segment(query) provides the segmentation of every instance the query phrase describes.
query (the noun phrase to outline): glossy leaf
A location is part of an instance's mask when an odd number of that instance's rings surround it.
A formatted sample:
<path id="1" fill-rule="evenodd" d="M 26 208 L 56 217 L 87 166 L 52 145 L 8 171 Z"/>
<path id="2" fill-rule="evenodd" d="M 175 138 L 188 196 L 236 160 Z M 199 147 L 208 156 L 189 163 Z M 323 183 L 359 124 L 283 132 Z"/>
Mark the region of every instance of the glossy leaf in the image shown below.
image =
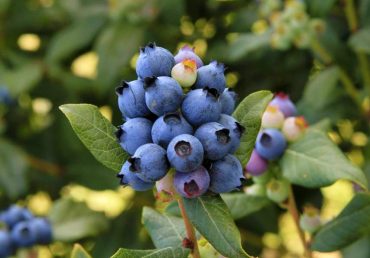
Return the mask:
<path id="1" fill-rule="evenodd" d="M 203 196 L 192 199 L 188 199 L 184 198 L 184 204 L 189 218 L 200 234 L 206 238 L 214 248 L 224 256 L 236 258 L 249 257 L 247 253 L 243 249 L 241 245 L 241 239 L 239 231 L 234 222 L 228 208 L 220 196 Z"/>
<path id="2" fill-rule="evenodd" d="M 122 248 L 117 251 L 111 258 L 188 258 L 189 253 L 190 255 L 190 250 L 179 247 L 176 248 L 172 247 L 167 247 L 167 248 L 151 250 L 134 250 L 124 249 Z"/>
<path id="3" fill-rule="evenodd" d="M 49 215 L 49 218 L 52 224 L 53 228 L 53 236 L 55 240 L 60 241 L 65 241 L 70 242 L 78 240 L 83 238 L 95 236 L 101 232 L 107 229 L 108 225 L 108 221 L 103 214 L 90 210 L 84 203 L 80 202 L 76 202 L 70 199 L 60 199 L 59 201 L 55 202 Z"/>
<path id="4" fill-rule="evenodd" d="M 68 104 L 60 106 L 60 110 L 66 115 L 70 122 L 72 127 L 77 135 L 97 160 L 107 167 L 115 171 L 119 171 L 121 169 L 122 165 L 128 156 L 118 143 L 114 133 L 116 129 L 100 112 L 98 108 L 95 106 L 87 104 Z"/>
<path id="5" fill-rule="evenodd" d="M 351 37 L 349 41 L 349 45 L 351 46 L 353 50 L 368 53 L 366 54 L 370 54 L 370 28 L 365 28 L 367 29 L 362 29 L 357 32 L 352 36 Z"/>
<path id="6" fill-rule="evenodd" d="M 312 245 L 312 249 L 323 252 L 328 252 L 337 250 L 342 248 L 365 236 L 370 234 L 370 225 L 369 221 L 370 215 L 370 195 L 367 193 L 359 193 L 351 201 L 337 217 L 328 223 L 322 228 L 318 232 L 315 236 Z"/>
<path id="7" fill-rule="evenodd" d="M 321 187 L 329 185 L 340 179 L 345 179 L 350 180 L 360 185 L 365 189 L 367 186 L 367 182 L 363 172 L 358 167 L 354 166 L 332 141 L 322 132 L 314 130 L 308 130 L 304 136 L 296 142 L 290 145 L 286 150 L 280 162 L 283 176 L 286 177 L 291 183 L 307 187 Z"/>
<path id="8" fill-rule="evenodd" d="M 186 232 L 184 224 L 182 219 L 178 217 L 164 215 L 149 207 L 144 207 L 142 216 L 142 220 L 145 227 L 148 231 L 153 241 L 156 248 L 175 247 L 179 247 L 182 245 L 182 241 L 186 236 Z"/>
<path id="9" fill-rule="evenodd" d="M 260 35 L 249 33 L 243 34 L 238 37 L 234 42 L 232 42 L 228 49 L 229 49 L 229 54 L 228 59 L 229 57 L 230 61 L 235 61 L 256 52 L 256 51 L 269 47 L 270 43 L 270 33 L 268 32 L 269 33 L 260 34 Z"/>
<path id="10" fill-rule="evenodd" d="M 262 115 L 268 104 L 272 100 L 273 94 L 269 91 L 258 91 L 247 96 L 238 106 L 232 115 L 245 127 L 245 132 L 242 137 L 240 146 L 235 154 L 242 163 L 244 167 L 247 163 L 253 150 L 257 136 L 261 126 L 261 119 Z"/>

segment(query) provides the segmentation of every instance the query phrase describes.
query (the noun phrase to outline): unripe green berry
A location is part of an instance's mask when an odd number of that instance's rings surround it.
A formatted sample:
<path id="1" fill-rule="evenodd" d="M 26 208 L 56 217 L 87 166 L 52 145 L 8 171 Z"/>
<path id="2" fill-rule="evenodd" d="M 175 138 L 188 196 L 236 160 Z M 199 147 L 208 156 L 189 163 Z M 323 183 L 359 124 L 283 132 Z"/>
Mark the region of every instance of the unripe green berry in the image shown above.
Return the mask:
<path id="1" fill-rule="evenodd" d="M 172 68 L 171 75 L 182 87 L 186 88 L 190 87 L 195 83 L 197 76 L 197 67 L 196 62 L 192 60 L 187 59 L 177 64 Z"/>
<path id="2" fill-rule="evenodd" d="M 315 233 L 321 226 L 322 224 L 321 218 L 320 218 L 318 209 L 312 206 L 307 206 L 304 208 L 304 212 L 300 217 L 299 223 L 301 228 L 301 229 L 311 234 Z"/>
<path id="3" fill-rule="evenodd" d="M 246 187 L 244 190 L 247 195 L 258 196 L 266 196 L 266 189 L 264 185 L 262 184 L 253 184 L 253 185 Z"/>
<path id="4" fill-rule="evenodd" d="M 275 128 L 280 129 L 284 122 L 284 115 L 277 107 L 273 106 L 268 106 L 266 110 L 263 114 L 261 124 L 263 128 Z"/>
<path id="5" fill-rule="evenodd" d="M 269 199 L 277 203 L 280 203 L 284 201 L 288 198 L 289 194 L 289 183 L 287 180 L 283 179 L 278 179 L 280 180 L 275 179 L 271 179 L 268 183 L 266 187 L 267 187 L 267 191 L 266 192 Z"/>

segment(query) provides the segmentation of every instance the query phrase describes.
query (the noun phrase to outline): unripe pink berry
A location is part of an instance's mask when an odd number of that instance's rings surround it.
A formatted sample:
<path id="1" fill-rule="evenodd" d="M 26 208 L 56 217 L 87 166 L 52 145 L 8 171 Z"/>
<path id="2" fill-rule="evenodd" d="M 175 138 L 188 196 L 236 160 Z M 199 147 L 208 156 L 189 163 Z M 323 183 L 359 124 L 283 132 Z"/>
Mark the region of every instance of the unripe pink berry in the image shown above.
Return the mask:
<path id="1" fill-rule="evenodd" d="M 265 128 L 275 128 L 280 129 L 284 122 L 284 114 L 280 111 L 278 107 L 272 106 L 268 106 L 264 113 L 263 112 L 262 121 L 262 127 Z"/>
<path id="2" fill-rule="evenodd" d="M 195 82 L 197 77 L 197 67 L 195 61 L 188 59 L 187 59 L 183 61 L 179 63 L 178 63 L 172 68 L 171 75 L 181 86 L 187 88 L 187 87 L 191 87 Z"/>
<path id="3" fill-rule="evenodd" d="M 299 116 L 301 117 L 288 117 L 284 122 L 282 129 L 282 131 L 284 135 L 289 142 L 293 142 L 299 139 L 304 133 L 307 127 L 307 123 L 304 118 L 305 117 Z"/>
<path id="4" fill-rule="evenodd" d="M 157 198 L 162 200 L 163 201 L 170 201 L 172 198 L 175 192 L 173 184 L 173 180 L 174 174 L 170 171 L 169 171 L 166 176 L 156 182 L 157 196 Z"/>
<path id="5" fill-rule="evenodd" d="M 246 166 L 246 172 L 253 176 L 257 176 L 261 175 L 267 170 L 268 166 L 268 162 L 259 155 L 256 150 L 253 150 L 253 151 L 249 160 Z"/>

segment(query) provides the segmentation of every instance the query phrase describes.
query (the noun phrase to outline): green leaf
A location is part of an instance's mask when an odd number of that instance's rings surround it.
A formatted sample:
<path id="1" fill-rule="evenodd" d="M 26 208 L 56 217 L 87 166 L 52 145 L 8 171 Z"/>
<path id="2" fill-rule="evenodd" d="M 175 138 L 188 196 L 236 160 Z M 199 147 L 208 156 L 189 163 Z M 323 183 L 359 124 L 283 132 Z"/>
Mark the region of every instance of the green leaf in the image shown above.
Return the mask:
<path id="1" fill-rule="evenodd" d="M 370 28 L 366 28 L 360 30 L 354 34 L 353 34 L 349 40 L 349 44 L 354 51 L 363 52 L 370 54 Z"/>
<path id="2" fill-rule="evenodd" d="M 323 252 L 328 252 L 340 249 L 348 245 L 366 235 L 370 234 L 370 225 L 369 221 L 370 215 L 370 195 L 367 193 L 361 193 L 356 195 L 337 217 L 321 228 L 315 236 L 312 245 L 312 249 Z"/>
<path id="3" fill-rule="evenodd" d="M 348 179 L 358 184 L 364 188 L 367 188 L 367 181 L 362 171 L 357 167 L 351 164 L 350 162 L 334 143 L 322 132 L 314 130 L 308 130 L 304 136 L 296 142 L 290 145 L 286 150 L 280 162 L 283 176 L 287 178 L 291 183 L 307 187 L 312 187 L 314 188 L 327 186 L 339 179 Z"/>
<path id="4" fill-rule="evenodd" d="M 60 110 L 66 115 L 70 122 L 72 127 L 77 135 L 97 160 L 107 167 L 115 171 L 120 171 L 122 165 L 128 156 L 118 143 L 115 134 L 114 136 L 115 127 L 102 115 L 97 107 L 89 104 L 68 104 L 60 106 Z"/>
<path id="5" fill-rule="evenodd" d="M 79 244 L 74 244 L 73 250 L 72 251 L 71 258 L 92 258 L 83 247 Z"/>
<path id="6" fill-rule="evenodd" d="M 228 47 L 229 53 L 228 57 L 230 61 L 236 61 L 241 59 L 244 58 L 249 55 L 265 48 L 269 47 L 270 43 L 270 39 L 271 35 L 269 31 L 267 33 L 256 35 L 258 34 L 246 33 L 241 35 L 234 41 Z"/>
<path id="7" fill-rule="evenodd" d="M 26 168 L 27 166 L 24 154 L 21 149 L 9 142 L 4 139 L 0 138 L 0 192 L 4 192 L 9 198 L 14 199 L 24 193 L 27 187 L 25 177 Z"/>
<path id="8" fill-rule="evenodd" d="M 306 2 L 307 3 L 309 12 L 311 16 L 318 17 L 323 17 L 329 14 L 333 6 L 336 2 L 336 0 L 324 0 L 326 1 L 318 0 L 311 0 Z"/>
<path id="9" fill-rule="evenodd" d="M 82 19 L 78 20 L 74 23 L 66 28 L 66 29 L 59 32 L 54 36 L 49 46 L 46 59 L 49 61 L 54 62 L 62 61 L 69 58 L 80 50 L 88 46 L 93 40 L 106 22 L 106 17 L 100 14 L 99 15 L 95 15 Z"/>
<path id="10" fill-rule="evenodd" d="M 249 257 L 242 247 L 240 234 L 225 203 L 223 201 L 220 196 L 203 196 L 192 199 L 188 199 L 184 198 L 184 204 L 189 218 L 200 234 L 204 236 L 214 248 L 224 256 L 236 258 L 243 257 Z"/>
<path id="11" fill-rule="evenodd" d="M 143 223 L 145 227 L 148 231 L 153 241 L 156 248 L 175 247 L 181 247 L 183 239 L 186 237 L 186 232 L 184 224 L 182 219 L 177 217 L 164 215 L 149 207 L 144 207 L 142 217 Z"/>
<path id="12" fill-rule="evenodd" d="M 269 204 L 271 202 L 265 197 L 249 195 L 248 195 L 244 193 L 238 193 L 234 194 L 222 194 L 221 196 L 224 201 L 228 207 L 230 211 L 233 218 L 234 219 L 239 219 L 258 211 Z"/>
<path id="13" fill-rule="evenodd" d="M 117 251 L 111 258 L 188 258 L 189 253 L 190 255 L 190 251 L 191 250 L 178 247 L 177 248 L 171 247 L 167 247 L 167 248 L 152 250 L 134 250 L 124 249 L 122 248 Z"/>
<path id="14" fill-rule="evenodd" d="M 323 108 L 329 104 L 332 99 L 333 93 L 335 90 L 339 77 L 339 72 L 338 68 L 334 66 L 326 69 L 314 76 L 309 82 L 306 86 L 304 92 L 303 99 L 306 103 L 311 108 L 315 110 L 319 110 Z M 317 93 L 320 92 L 320 94 Z"/>
<path id="15" fill-rule="evenodd" d="M 101 213 L 96 212 L 89 209 L 84 203 L 80 202 L 76 202 L 70 199 L 61 199 L 55 202 L 49 215 L 49 218 L 53 226 L 53 235 L 55 240 L 72 242 L 83 238 L 95 236 L 108 228 L 108 222 L 105 216 Z"/>
<path id="16" fill-rule="evenodd" d="M 126 23 L 118 22 L 105 29 L 97 41 L 96 50 L 99 56 L 98 71 L 98 75 L 97 80 L 99 85 L 101 85 L 105 88 L 111 87 L 113 82 L 115 86 L 122 70 L 128 65 L 130 60 L 135 53 L 138 53 L 138 48 L 142 43 L 144 35 L 144 30 Z"/>
<path id="17" fill-rule="evenodd" d="M 238 149 L 235 154 L 241 162 L 244 167 L 247 163 L 253 150 L 257 136 L 261 126 L 261 119 L 262 115 L 268 104 L 272 100 L 273 94 L 269 91 L 258 91 L 247 96 L 238 106 L 234 112 L 233 115 L 246 129 L 241 139 L 241 143 Z"/>

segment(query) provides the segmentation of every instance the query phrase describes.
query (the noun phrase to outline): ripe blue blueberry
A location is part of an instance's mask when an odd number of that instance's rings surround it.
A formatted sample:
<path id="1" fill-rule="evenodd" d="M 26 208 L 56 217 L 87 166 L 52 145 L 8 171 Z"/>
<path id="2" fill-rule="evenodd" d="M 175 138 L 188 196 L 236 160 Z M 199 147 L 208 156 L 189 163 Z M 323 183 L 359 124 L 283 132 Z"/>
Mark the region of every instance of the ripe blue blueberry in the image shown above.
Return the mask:
<path id="1" fill-rule="evenodd" d="M 175 60 L 173 56 L 167 49 L 157 46 L 153 43 L 149 43 L 146 47 L 140 49 L 140 54 L 137 61 L 136 66 L 136 72 L 139 78 L 143 79 L 147 77 L 156 76 L 170 76 L 172 67 L 175 65 Z"/>
<path id="2" fill-rule="evenodd" d="M 52 227 L 50 223 L 47 219 L 43 218 L 35 218 L 31 220 L 30 219 L 29 223 L 34 229 L 36 233 L 36 242 L 39 244 L 46 245 L 51 243 L 52 241 Z"/>
<path id="3" fill-rule="evenodd" d="M 219 119 L 221 112 L 221 105 L 218 99 L 218 93 L 213 89 L 206 88 L 202 89 L 198 89 L 190 91 L 186 96 L 182 104 L 182 112 L 187 121 L 194 126 L 197 127 L 205 123 L 211 122 L 215 122 Z"/>
<path id="4" fill-rule="evenodd" d="M 218 122 L 228 129 L 229 129 L 230 133 L 231 143 L 231 147 L 229 153 L 233 154 L 238 148 L 240 144 L 240 140 L 245 130 L 245 128 L 235 119 L 231 116 L 222 113 Z"/>
<path id="5" fill-rule="evenodd" d="M 172 166 L 178 171 L 183 172 L 189 172 L 194 170 L 202 164 L 203 160 L 204 152 L 203 147 L 200 141 L 195 137 L 191 135 L 187 134 L 182 134 L 172 139 L 168 146 L 167 151 L 167 157 Z"/>
<path id="6" fill-rule="evenodd" d="M 281 156 L 284 152 L 286 148 L 287 145 L 286 140 L 284 136 L 279 130 L 270 128 L 271 129 L 265 129 L 263 130 L 258 134 L 255 147 L 258 154 L 262 157 L 268 160 L 275 160 Z"/>
<path id="7" fill-rule="evenodd" d="M 159 77 L 146 77 L 144 80 L 145 98 L 146 104 L 150 111 L 159 116 L 161 116 L 167 113 L 175 112 L 181 105 L 183 98 L 183 93 L 181 87 L 176 80 L 170 77 L 164 76 Z"/>
<path id="8" fill-rule="evenodd" d="M 208 189 L 210 182 L 210 177 L 207 170 L 202 166 L 193 171 L 186 173 L 176 172 L 174 178 L 174 185 L 177 192 L 182 196 L 188 198 L 194 198 L 203 195 Z"/>
<path id="9" fill-rule="evenodd" d="M 120 86 L 116 88 L 116 93 L 118 97 L 118 105 L 121 112 L 124 117 L 127 118 L 144 117 L 152 114 L 146 105 L 145 100 L 145 96 L 144 85 L 142 80 L 133 80 L 135 81 L 127 82 L 123 81 Z"/>
<path id="10" fill-rule="evenodd" d="M 195 61 L 197 68 L 199 68 L 204 65 L 203 64 L 202 60 L 194 53 L 194 49 L 186 45 L 187 46 L 182 47 L 179 51 L 174 58 L 176 63 L 179 63 L 185 60 L 191 60 Z"/>
<path id="11" fill-rule="evenodd" d="M 127 160 L 123 165 L 121 170 L 117 175 L 120 179 L 120 184 L 124 186 L 128 185 L 132 187 L 134 190 L 139 191 L 144 191 L 152 189 L 154 185 L 154 182 L 146 182 L 140 179 L 135 172 L 135 170 L 131 171 L 130 166 L 131 168 L 131 163 Z"/>
<path id="12" fill-rule="evenodd" d="M 22 207 L 15 205 L 11 205 L 3 214 L 2 219 L 6 225 L 10 228 L 14 227 L 16 224 L 22 221 L 28 220 L 34 217 L 33 216 L 28 210 L 29 209 L 23 208 Z"/>
<path id="13" fill-rule="evenodd" d="M 246 166 L 246 172 L 253 176 L 259 176 L 265 173 L 268 167 L 268 162 L 259 155 L 256 150 L 253 150 L 253 151 L 249 160 Z"/>
<path id="14" fill-rule="evenodd" d="M 8 232 L 4 230 L 0 230 L 0 257 L 4 257 L 5 258 L 9 256 L 13 253 L 13 248 L 11 238 Z"/>
<path id="15" fill-rule="evenodd" d="M 170 141 L 175 137 L 181 134 L 193 134 L 193 130 L 192 126 L 188 123 L 182 115 L 175 113 L 171 113 L 173 114 L 168 114 L 160 117 L 154 122 L 151 133 L 153 142 L 163 147 L 163 148 L 167 148 Z"/>
<path id="16" fill-rule="evenodd" d="M 269 104 L 269 105 L 273 106 L 278 107 L 280 111 L 284 114 L 285 117 L 295 116 L 297 113 L 296 107 L 287 94 L 282 93 L 278 93 L 274 98 Z"/>
<path id="17" fill-rule="evenodd" d="M 30 221 L 21 221 L 15 225 L 11 232 L 11 238 L 14 245 L 19 248 L 22 247 L 30 247 L 37 243 L 36 242 L 37 238 L 36 227 L 33 227 Z"/>
<path id="18" fill-rule="evenodd" d="M 132 156 L 138 148 L 143 145 L 147 143 L 151 143 L 152 141 L 151 133 L 152 127 L 152 122 L 145 118 L 134 118 L 129 120 L 119 127 L 116 133 L 117 138 L 122 148 Z"/>
<path id="19" fill-rule="evenodd" d="M 217 160 L 222 158 L 229 153 L 230 149 L 232 146 L 230 135 L 230 130 L 225 127 L 219 123 L 215 122 L 212 122 L 201 125 L 195 132 L 195 137 L 199 139 L 203 146 L 206 158 L 212 160 Z"/>
<path id="20" fill-rule="evenodd" d="M 168 163 L 166 150 L 156 144 L 149 143 L 139 147 L 135 152 L 135 154 L 130 158 L 128 160 L 131 165 L 129 170 L 136 173 L 137 177 L 146 182 L 154 182 L 164 177 L 169 169 L 169 163 Z"/>
<path id="21" fill-rule="evenodd" d="M 201 67 L 200 67 L 197 72 L 197 79 L 194 85 L 195 88 L 200 89 L 207 87 L 209 88 L 216 89 L 219 94 L 222 94 L 226 86 L 224 71 L 225 70 L 224 65 L 215 61 L 214 61 L 209 64 Z"/>
<path id="22" fill-rule="evenodd" d="M 222 94 L 220 96 L 221 109 L 221 113 L 224 114 L 231 115 L 233 112 L 234 111 L 237 97 L 236 93 L 231 89 L 230 88 L 226 88 Z"/>
<path id="23" fill-rule="evenodd" d="M 243 174 L 242 166 L 239 161 L 234 155 L 228 154 L 223 158 L 212 163 L 212 164 L 209 170 L 209 173 L 211 180 L 209 189 L 215 193 L 222 193 L 229 192 L 233 190 L 240 189 L 245 178 Z"/>
<path id="24" fill-rule="evenodd" d="M 0 104 L 2 104 L 2 103 L 6 105 L 9 105 L 13 103 L 13 100 L 10 94 L 8 89 L 5 87 L 4 86 L 0 86 Z"/>

